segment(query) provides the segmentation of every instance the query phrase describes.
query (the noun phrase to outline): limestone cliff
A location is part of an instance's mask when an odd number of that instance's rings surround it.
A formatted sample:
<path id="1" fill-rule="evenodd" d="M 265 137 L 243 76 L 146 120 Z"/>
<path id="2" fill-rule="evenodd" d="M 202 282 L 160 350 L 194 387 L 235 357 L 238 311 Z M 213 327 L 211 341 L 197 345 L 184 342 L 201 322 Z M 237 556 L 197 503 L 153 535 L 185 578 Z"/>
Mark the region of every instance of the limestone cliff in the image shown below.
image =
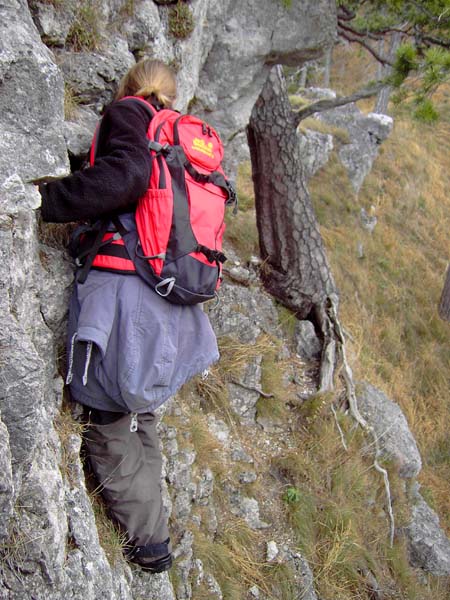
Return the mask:
<path id="1" fill-rule="evenodd" d="M 224 339 L 233 338 L 245 364 L 239 377 L 223 382 L 229 396 L 229 409 L 249 431 L 244 440 L 215 410 L 215 378 L 191 388 L 164 408 L 165 417 L 160 426 L 165 458 L 165 496 L 174 536 L 176 562 L 175 575 L 146 576 L 119 559 L 111 560 L 100 542 L 96 519 L 79 455 L 81 439 L 64 405 L 64 343 L 66 310 L 74 269 L 63 248 L 60 229 L 39 223 L 40 197 L 32 181 L 66 174 L 86 151 L 101 108 L 111 100 L 119 78 L 139 56 L 144 54 L 170 61 L 177 68 L 180 90 L 178 109 L 193 107 L 218 129 L 226 143 L 229 166 L 232 170 L 246 152 L 244 128 L 271 64 L 297 64 L 320 55 L 335 39 L 335 3 L 330 0 L 286 3 L 279 0 L 194 0 L 185 4 L 192 15 L 193 29 L 187 39 L 174 38 L 170 23 L 171 3 L 150 1 L 58 2 L 7 0 L 0 5 L 0 219 L 1 247 L 0 380 L 0 437 L 2 469 L 0 475 L 0 599 L 153 599 L 224 598 L 222 589 L 194 543 L 194 532 L 201 531 L 201 539 L 211 540 L 224 531 L 223 510 L 212 495 L 220 472 L 220 485 L 227 495 L 227 511 L 255 533 L 268 529 L 279 542 L 268 545 L 267 562 L 290 565 L 295 585 L 292 597 L 315 598 L 312 573 L 286 533 L 274 521 L 272 491 L 260 497 L 250 492 L 256 476 L 255 461 L 260 467 L 270 455 L 284 452 L 283 432 L 277 420 L 257 412 L 266 336 L 280 338 L 278 315 L 271 299 L 259 289 L 254 272 L 239 267 L 239 258 L 229 249 L 232 259 L 221 305 L 209 313 L 217 334 Z M 305 324 L 298 336 L 296 365 L 288 384 L 305 397 L 314 390 L 317 340 Z M 76 48 L 73 34 L 80 22 L 92 28 L 91 49 Z M 410 464 L 404 468 L 413 475 L 421 465 L 414 444 L 406 434 Z M 268 588 L 248 584 L 249 597 L 272 597 Z M 207 448 L 216 473 L 198 458 L 201 449 Z M 290 355 L 284 340 L 274 351 L 279 361 Z M 444 558 L 436 557 L 439 573 L 450 570 Z M 264 487 L 270 490 L 271 475 L 265 474 Z M 366 393 L 368 410 L 372 396 Z"/>

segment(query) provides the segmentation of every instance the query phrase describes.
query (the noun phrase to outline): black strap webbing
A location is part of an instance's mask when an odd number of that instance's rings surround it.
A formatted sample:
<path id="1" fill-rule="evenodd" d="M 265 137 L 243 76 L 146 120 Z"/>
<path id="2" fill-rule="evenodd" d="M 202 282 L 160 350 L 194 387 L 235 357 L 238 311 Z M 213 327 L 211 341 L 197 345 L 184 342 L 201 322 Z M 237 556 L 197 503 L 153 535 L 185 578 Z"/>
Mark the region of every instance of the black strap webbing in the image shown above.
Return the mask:
<path id="1" fill-rule="evenodd" d="M 89 251 L 87 255 L 86 260 L 82 268 L 78 271 L 77 278 L 77 282 L 83 284 L 86 280 L 96 255 L 102 244 L 104 234 L 106 233 L 108 227 L 109 221 L 105 219 L 101 225 L 99 229 L 93 245 Z"/>
<path id="2" fill-rule="evenodd" d="M 184 165 L 185 168 L 191 177 L 198 183 L 211 183 L 222 189 L 227 195 L 226 205 L 235 204 L 235 211 L 237 208 L 237 196 L 234 187 L 229 180 L 226 179 L 223 174 L 218 171 L 214 171 L 209 174 L 204 174 L 197 171 L 190 161 L 186 158 Z"/>
<path id="3" fill-rule="evenodd" d="M 222 263 L 226 262 L 227 258 L 223 253 L 217 250 L 213 250 L 207 247 L 202 245 L 197 245 L 196 251 L 204 254 L 210 263 L 216 262 L 218 263 Z"/>

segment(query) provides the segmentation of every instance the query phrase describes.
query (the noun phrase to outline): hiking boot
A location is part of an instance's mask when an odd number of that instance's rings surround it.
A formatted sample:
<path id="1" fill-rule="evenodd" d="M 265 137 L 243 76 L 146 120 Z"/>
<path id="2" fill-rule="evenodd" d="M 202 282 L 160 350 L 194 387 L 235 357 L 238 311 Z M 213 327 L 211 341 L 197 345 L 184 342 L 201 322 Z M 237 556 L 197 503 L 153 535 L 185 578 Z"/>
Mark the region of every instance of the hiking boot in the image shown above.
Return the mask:
<path id="1" fill-rule="evenodd" d="M 151 573 L 160 573 L 170 569 L 173 561 L 171 552 L 169 551 L 170 537 L 165 541 L 158 544 L 149 544 L 145 546 L 135 546 L 129 551 L 128 551 L 126 556 L 129 561 L 139 566 L 144 570 Z"/>
<path id="2" fill-rule="evenodd" d="M 160 573 L 168 570 L 171 568 L 173 560 L 172 561 L 172 556 L 173 555 L 169 554 L 163 557 L 155 559 L 144 559 L 146 558 L 138 559 L 137 557 L 131 558 L 131 561 L 141 567 L 141 569 L 147 572 L 154 573 Z"/>

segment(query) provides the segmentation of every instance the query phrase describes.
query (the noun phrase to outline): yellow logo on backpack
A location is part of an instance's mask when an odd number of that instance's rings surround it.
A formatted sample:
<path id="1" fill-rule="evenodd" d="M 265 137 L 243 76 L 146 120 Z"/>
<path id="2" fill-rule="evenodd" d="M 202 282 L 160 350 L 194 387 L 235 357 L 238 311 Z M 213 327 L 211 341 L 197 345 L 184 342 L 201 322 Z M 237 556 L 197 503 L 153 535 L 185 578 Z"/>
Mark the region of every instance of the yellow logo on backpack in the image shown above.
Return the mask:
<path id="1" fill-rule="evenodd" d="M 214 158 L 213 145 L 213 143 L 211 142 L 206 143 L 204 139 L 198 138 L 194 138 L 193 141 L 192 150 L 195 150 L 200 152 L 206 155 L 211 158 Z"/>

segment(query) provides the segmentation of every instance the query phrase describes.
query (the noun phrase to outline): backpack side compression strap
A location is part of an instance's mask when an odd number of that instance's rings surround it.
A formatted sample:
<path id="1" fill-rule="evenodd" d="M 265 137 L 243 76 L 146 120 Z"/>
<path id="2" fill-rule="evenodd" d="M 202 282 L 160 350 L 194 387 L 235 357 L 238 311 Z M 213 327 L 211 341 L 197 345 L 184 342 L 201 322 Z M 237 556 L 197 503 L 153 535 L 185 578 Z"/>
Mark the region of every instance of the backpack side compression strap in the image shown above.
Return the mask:
<path id="1" fill-rule="evenodd" d="M 119 219 L 105 217 L 101 224 L 93 244 L 90 249 L 77 257 L 79 263 L 82 259 L 86 260 L 77 275 L 77 280 L 80 284 L 85 282 L 91 267 L 127 273 L 132 273 L 136 271 L 132 260 L 128 254 L 125 245 L 118 247 L 113 245 L 114 237 L 110 237 L 106 235 L 109 223 L 112 221 L 117 230 L 121 236 L 126 233 Z M 118 101 L 123 102 L 129 102 L 138 103 L 145 108 L 151 120 L 156 113 L 156 109 L 151 106 L 147 101 L 140 97 L 128 96 Z M 95 130 L 89 153 L 89 163 L 91 167 L 94 166 L 98 145 L 101 122 L 100 120 Z"/>

